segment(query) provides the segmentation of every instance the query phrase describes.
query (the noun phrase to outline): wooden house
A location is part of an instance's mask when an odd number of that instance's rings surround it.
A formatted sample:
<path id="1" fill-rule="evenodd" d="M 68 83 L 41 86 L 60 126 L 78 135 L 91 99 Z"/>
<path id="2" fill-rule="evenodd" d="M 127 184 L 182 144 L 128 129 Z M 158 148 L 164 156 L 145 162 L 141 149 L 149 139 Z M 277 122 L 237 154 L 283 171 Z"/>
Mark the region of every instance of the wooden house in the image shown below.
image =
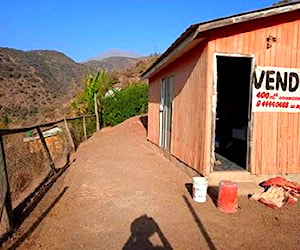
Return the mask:
<path id="1" fill-rule="evenodd" d="M 296 2 L 245 13 L 192 25 L 162 54 L 154 64 L 143 73 L 142 78 L 149 78 L 148 136 L 148 140 L 162 147 L 173 158 L 203 175 L 223 174 L 237 172 L 252 175 L 300 174 L 300 32 L 300 3 Z"/>

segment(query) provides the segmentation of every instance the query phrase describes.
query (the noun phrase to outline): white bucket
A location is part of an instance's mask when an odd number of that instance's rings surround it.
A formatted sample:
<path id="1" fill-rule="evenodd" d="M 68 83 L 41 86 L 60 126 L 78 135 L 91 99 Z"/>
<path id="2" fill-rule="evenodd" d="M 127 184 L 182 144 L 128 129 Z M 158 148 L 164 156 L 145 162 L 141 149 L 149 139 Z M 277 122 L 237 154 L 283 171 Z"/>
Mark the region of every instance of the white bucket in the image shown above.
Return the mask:
<path id="1" fill-rule="evenodd" d="M 208 179 L 205 177 L 193 177 L 193 197 L 194 201 L 199 202 L 206 202 L 206 198 L 208 183 Z"/>

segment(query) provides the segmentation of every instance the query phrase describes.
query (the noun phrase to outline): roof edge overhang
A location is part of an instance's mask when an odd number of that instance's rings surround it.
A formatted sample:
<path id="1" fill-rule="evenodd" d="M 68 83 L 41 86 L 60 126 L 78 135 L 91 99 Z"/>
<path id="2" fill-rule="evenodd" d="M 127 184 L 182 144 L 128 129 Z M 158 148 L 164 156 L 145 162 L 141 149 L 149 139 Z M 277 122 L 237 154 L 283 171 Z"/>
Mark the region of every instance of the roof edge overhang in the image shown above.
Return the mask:
<path id="1" fill-rule="evenodd" d="M 300 9 L 300 2 L 296 2 L 288 4 L 272 7 L 244 13 L 222 18 L 216 19 L 211 21 L 195 24 L 190 26 L 152 65 L 140 76 L 144 79 L 149 78 L 170 64 L 201 42 L 207 38 L 199 36 L 203 33 L 210 30 L 225 27 L 231 25 L 245 22 L 268 17 L 280 14 L 282 14 L 298 10 Z"/>
<path id="2" fill-rule="evenodd" d="M 195 39 L 196 34 L 198 26 L 197 24 L 190 26 L 161 56 L 141 75 L 142 79 L 146 79 L 150 77 L 162 69 L 166 67 L 180 57 L 189 50 L 195 46 L 201 41 L 205 39 L 203 38 L 199 39 Z"/>

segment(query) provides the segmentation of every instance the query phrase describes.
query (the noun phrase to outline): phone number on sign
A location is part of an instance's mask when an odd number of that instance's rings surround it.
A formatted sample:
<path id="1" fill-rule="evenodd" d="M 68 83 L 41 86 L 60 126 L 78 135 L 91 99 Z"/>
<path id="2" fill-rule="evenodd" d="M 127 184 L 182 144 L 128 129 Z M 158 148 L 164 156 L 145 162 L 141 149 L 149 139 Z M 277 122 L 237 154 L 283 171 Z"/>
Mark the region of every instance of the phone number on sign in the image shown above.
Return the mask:
<path id="1" fill-rule="evenodd" d="M 256 107 L 261 107 L 259 106 L 265 107 L 286 108 L 290 107 L 289 106 L 289 102 L 284 102 L 268 101 L 264 101 L 258 100 L 256 104 Z"/>

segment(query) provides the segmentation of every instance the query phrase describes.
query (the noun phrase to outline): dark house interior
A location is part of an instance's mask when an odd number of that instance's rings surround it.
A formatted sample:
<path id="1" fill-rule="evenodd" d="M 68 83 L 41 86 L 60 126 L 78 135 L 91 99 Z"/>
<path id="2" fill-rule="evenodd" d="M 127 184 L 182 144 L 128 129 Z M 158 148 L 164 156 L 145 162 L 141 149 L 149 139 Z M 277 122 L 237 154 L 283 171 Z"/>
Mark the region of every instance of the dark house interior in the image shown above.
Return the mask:
<path id="1" fill-rule="evenodd" d="M 215 146 L 216 160 L 219 160 L 219 166 L 214 170 L 229 170 L 246 169 L 247 163 L 247 138 L 248 122 L 249 106 L 250 86 L 251 70 L 252 58 L 242 57 L 217 56 L 217 100 L 215 142 Z"/>

